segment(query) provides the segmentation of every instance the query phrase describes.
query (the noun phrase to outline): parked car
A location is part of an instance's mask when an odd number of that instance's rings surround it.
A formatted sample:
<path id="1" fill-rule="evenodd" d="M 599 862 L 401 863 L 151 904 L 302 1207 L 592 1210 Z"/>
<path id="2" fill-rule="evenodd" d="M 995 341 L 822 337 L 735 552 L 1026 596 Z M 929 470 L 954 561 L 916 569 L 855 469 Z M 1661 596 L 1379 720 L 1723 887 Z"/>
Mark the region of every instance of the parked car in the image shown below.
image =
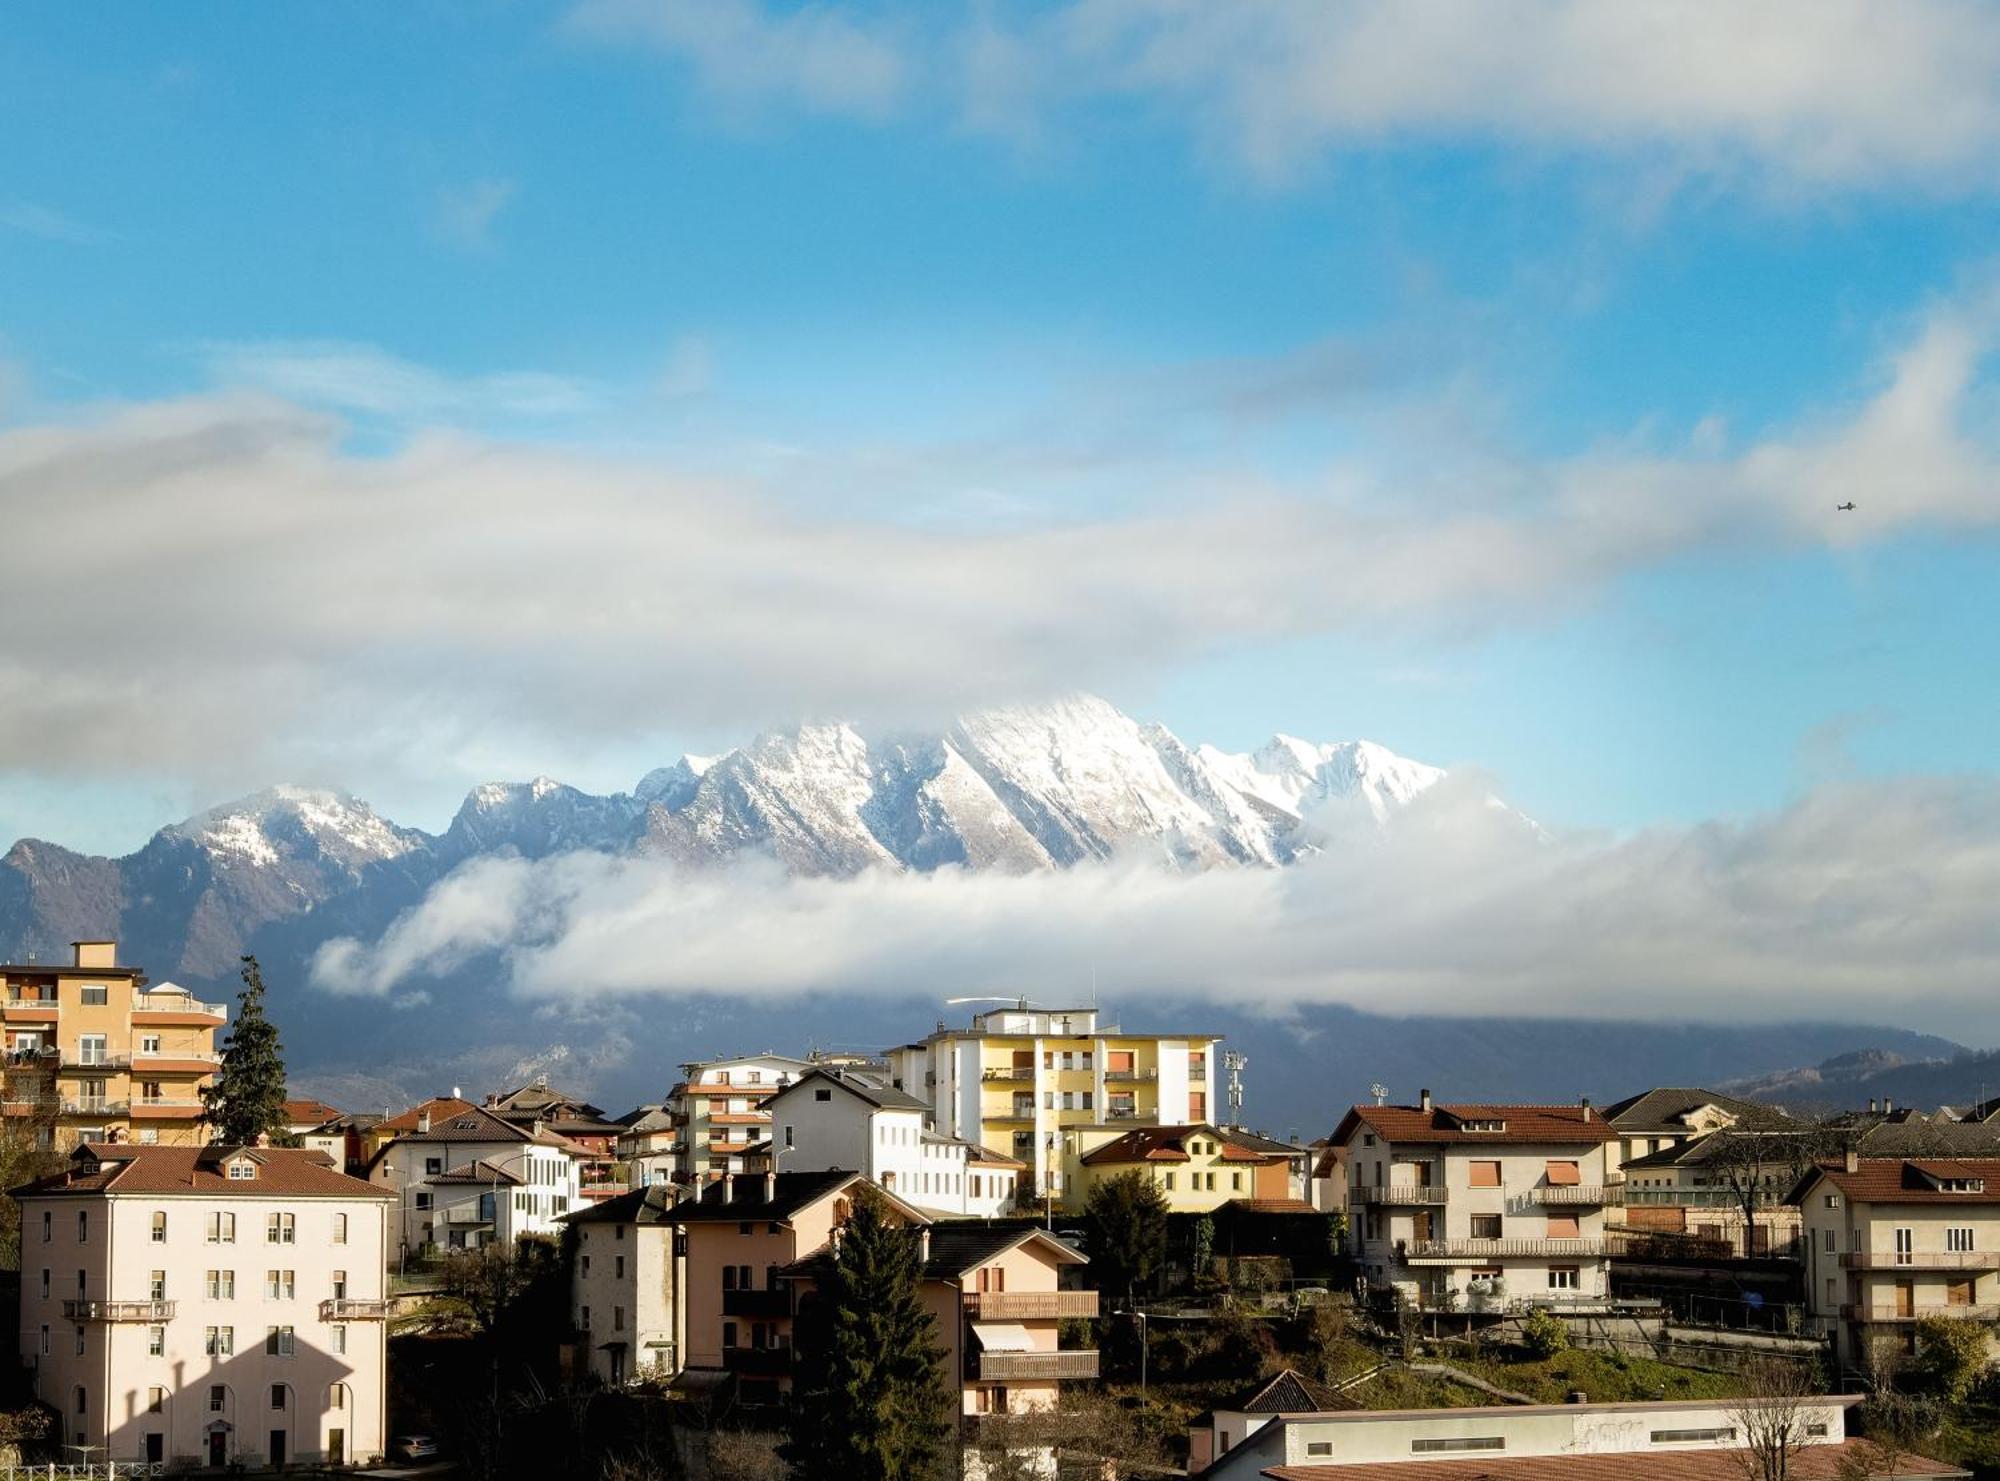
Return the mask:
<path id="1" fill-rule="evenodd" d="M 398 1458 L 411 1461 L 434 1459 L 440 1455 L 438 1444 L 432 1436 L 421 1434 L 397 1436 L 392 1442 L 391 1453 Z"/>

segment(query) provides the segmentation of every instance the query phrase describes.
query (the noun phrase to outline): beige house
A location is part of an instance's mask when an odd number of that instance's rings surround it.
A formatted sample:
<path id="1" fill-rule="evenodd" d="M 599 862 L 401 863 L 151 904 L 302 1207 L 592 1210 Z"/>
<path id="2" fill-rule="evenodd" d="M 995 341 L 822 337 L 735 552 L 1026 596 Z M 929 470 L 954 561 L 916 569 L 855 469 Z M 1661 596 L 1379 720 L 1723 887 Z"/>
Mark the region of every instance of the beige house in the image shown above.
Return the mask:
<path id="1" fill-rule="evenodd" d="M 1800 1209 L 1807 1244 L 1806 1271 L 1810 1312 L 1834 1338 L 1837 1356 L 1846 1369 L 1867 1373 L 1876 1341 L 1886 1337 L 1895 1347 L 1914 1350 L 1914 1323 L 1927 1316 L 2000 1318 L 2000 1158 L 1881 1158 L 1850 1155 L 1843 1162 L 1823 1164 L 1803 1177 L 1789 1197 Z"/>
<path id="2" fill-rule="evenodd" d="M 1603 1300 L 1609 1296 L 1605 1212 L 1608 1150 L 1617 1134 L 1587 1102 L 1574 1106 L 1434 1104 L 1426 1090 L 1415 1106 L 1357 1105 L 1348 1112 L 1331 1139 L 1346 1155 L 1351 1246 L 1371 1286 L 1393 1288 L 1418 1305 L 1455 1308 Z"/>
<path id="3" fill-rule="evenodd" d="M 400 1134 L 379 1151 L 363 1173 L 367 1181 L 398 1196 L 392 1255 L 399 1258 L 437 1251 L 472 1248 L 494 1241 L 509 1245 L 522 1234 L 553 1237 L 560 1233 L 562 1217 L 580 1204 L 579 1171 L 589 1155 L 575 1143 L 536 1124 L 518 1125 L 484 1108 L 469 1106 L 438 1119 L 420 1108 L 413 1130 Z"/>
<path id="4" fill-rule="evenodd" d="M 669 1221 L 674 1191 L 667 1185 L 650 1185 L 586 1206 L 564 1219 L 576 1231 L 576 1256 L 572 1271 L 572 1318 L 580 1337 L 588 1370 L 601 1382 L 615 1386 L 643 1378 L 670 1377 L 679 1371 L 681 1347 L 678 1267 L 674 1256 L 674 1231 Z"/>
<path id="5" fill-rule="evenodd" d="M 1171 1213 L 1206 1214 L 1236 1200 L 1282 1201 L 1293 1197 L 1290 1149 L 1262 1138 L 1205 1123 L 1199 1125 L 1137 1128 L 1120 1132 L 1109 1128 L 1086 1128 L 1065 1135 L 1071 1151 L 1064 1180 L 1064 1208 L 1080 1212 L 1096 1185 L 1133 1171 L 1141 1172 L 1159 1188 Z"/>
<path id="6" fill-rule="evenodd" d="M 34 1375 L 37 1396 L 61 1416 L 61 1438 L 115 1461 L 205 1464 L 365 1463 L 381 1457 L 385 1443 L 385 1277 L 388 1195 L 334 1169 L 321 1154 L 303 1149 L 147 1146 L 123 1143 L 79 1147 L 67 1172 L 12 1191 L 22 1210 L 21 1358 Z"/>
<path id="7" fill-rule="evenodd" d="M 220 1066 L 213 1035 L 228 1021 L 225 1005 L 200 1001 L 172 983 L 148 988 L 141 968 L 117 964 L 114 941 L 77 941 L 68 965 L 0 964 L 0 1020 L 5 1020 L 4 1111 L 8 1117 L 36 1119 L 57 1147 L 108 1140 L 167 1145 L 195 1145 L 205 1140 L 199 1092 Z"/>

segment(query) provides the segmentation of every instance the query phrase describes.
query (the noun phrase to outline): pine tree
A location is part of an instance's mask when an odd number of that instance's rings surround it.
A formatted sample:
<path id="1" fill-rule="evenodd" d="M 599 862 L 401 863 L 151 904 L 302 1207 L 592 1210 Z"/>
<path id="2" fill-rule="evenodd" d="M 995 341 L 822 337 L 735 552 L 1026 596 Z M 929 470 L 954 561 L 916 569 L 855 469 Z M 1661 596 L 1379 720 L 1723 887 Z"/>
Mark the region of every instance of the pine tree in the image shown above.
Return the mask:
<path id="1" fill-rule="evenodd" d="M 951 1399 L 932 1317 L 921 1300 L 922 1265 L 918 1233 L 893 1225 L 886 1202 L 864 1189 L 814 1293 L 803 1302 L 795 1328 L 796 1366 L 790 1439 L 784 1455 L 798 1476 L 880 1478 L 884 1481 L 930 1481 L 943 1473 L 948 1451 Z"/>
<path id="2" fill-rule="evenodd" d="M 1101 1290 L 1122 1292 L 1129 1305 L 1140 1287 L 1149 1285 L 1166 1256 L 1168 1207 L 1163 1193 L 1147 1174 L 1135 1170 L 1097 1183 L 1090 1191 L 1084 1210 L 1086 1245 Z"/>
<path id="3" fill-rule="evenodd" d="M 288 1132 L 284 1110 L 286 1073 L 277 1027 L 265 1016 L 263 1004 L 265 989 L 256 957 L 246 955 L 241 959 L 244 988 L 239 995 L 240 1009 L 224 1042 L 223 1063 L 212 1084 L 202 1087 L 203 1119 L 212 1129 L 217 1142 L 233 1145 L 254 1143 L 261 1134 L 278 1140 Z"/>

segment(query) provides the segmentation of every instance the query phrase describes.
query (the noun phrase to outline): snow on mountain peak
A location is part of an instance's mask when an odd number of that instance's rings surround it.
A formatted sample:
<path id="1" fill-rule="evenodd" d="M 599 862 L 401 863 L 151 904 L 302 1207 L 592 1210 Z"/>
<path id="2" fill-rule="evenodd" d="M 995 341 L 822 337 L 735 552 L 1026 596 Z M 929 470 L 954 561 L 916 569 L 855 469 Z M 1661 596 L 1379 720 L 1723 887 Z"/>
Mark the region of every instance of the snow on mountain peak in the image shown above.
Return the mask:
<path id="1" fill-rule="evenodd" d="M 261 868 L 276 865 L 308 840 L 317 852 L 339 856 L 340 862 L 351 867 L 401 856 L 422 845 L 422 836 L 393 826 L 362 801 L 335 791 L 278 785 L 193 816 L 169 831 L 202 845 L 225 864 L 236 861 Z"/>

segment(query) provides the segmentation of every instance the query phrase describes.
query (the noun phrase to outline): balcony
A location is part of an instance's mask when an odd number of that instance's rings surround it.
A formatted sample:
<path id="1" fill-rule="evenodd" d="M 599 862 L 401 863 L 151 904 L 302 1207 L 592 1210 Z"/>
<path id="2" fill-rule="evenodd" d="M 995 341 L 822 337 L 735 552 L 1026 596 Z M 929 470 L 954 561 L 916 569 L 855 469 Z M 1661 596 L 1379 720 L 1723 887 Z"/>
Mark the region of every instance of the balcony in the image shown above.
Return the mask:
<path id="1" fill-rule="evenodd" d="M 86 1074 L 110 1071 L 124 1071 L 130 1068 L 131 1059 L 129 1055 L 104 1054 L 96 1058 L 81 1058 L 79 1049 L 67 1048 L 60 1051 L 60 1069 L 65 1074 Z"/>
<path id="2" fill-rule="evenodd" d="M 132 1012 L 134 1023 L 158 1022 L 162 1015 L 194 1016 L 207 1019 L 226 1020 L 228 1012 L 226 1005 L 170 995 L 147 995 L 135 1000 Z"/>
<path id="3" fill-rule="evenodd" d="M 319 1302 L 319 1316 L 321 1321 L 385 1320 L 389 1314 L 389 1302 L 382 1300 L 370 1300 L 346 1298 L 330 1298 Z"/>
<path id="4" fill-rule="evenodd" d="M 1924 1252 L 1865 1251 L 1844 1253 L 1839 1256 L 1840 1266 L 1845 1269 L 1868 1270 L 1926 1270 L 1971 1271 L 2000 1269 L 2000 1251 Z"/>
<path id="5" fill-rule="evenodd" d="M 123 1116 L 127 1114 L 129 1105 L 128 1100 L 97 1097 L 86 1097 L 77 1099 L 65 1098 L 60 1102 L 61 1114 L 68 1116 Z"/>
<path id="6" fill-rule="evenodd" d="M 175 1317 L 176 1302 L 172 1300 L 118 1300 L 70 1299 L 63 1302 L 63 1317 L 74 1322 L 129 1322 L 162 1323 Z"/>
<path id="7" fill-rule="evenodd" d="M 187 1119 L 198 1115 L 203 1107 L 199 1098 L 149 1097 L 141 1096 L 130 1103 L 130 1114 L 136 1118 L 152 1117 L 162 1119 Z"/>
<path id="8" fill-rule="evenodd" d="M 1961 1318 L 1989 1321 L 2000 1319 L 2000 1304 L 1945 1304 L 1916 1306 L 1906 1309 L 1895 1307 L 1871 1307 L 1853 1304 L 1844 1304 L 1839 1307 L 1840 1320 L 1874 1323 L 1911 1323 L 1932 1317 Z"/>
<path id="9" fill-rule="evenodd" d="M 1118 1083 L 1148 1083 L 1158 1080 L 1158 1071 L 1154 1068 L 1141 1068 L 1111 1069 L 1107 1068 L 1104 1074 L 1104 1079 L 1107 1084 Z"/>
<path id="10" fill-rule="evenodd" d="M 1397 1206 L 1442 1205 L 1447 1201 L 1445 1187 L 1411 1184 L 1391 1184 L 1380 1186 L 1360 1186 L 1351 1190 L 1352 1202 L 1364 1205 Z"/>
<path id="11" fill-rule="evenodd" d="M 966 1291 L 963 1298 L 969 1316 L 983 1320 L 1039 1320 L 1073 1318 L 1096 1318 L 1099 1313 L 1099 1293 L 1092 1291 L 1026 1291 L 1022 1292 Z"/>
<path id="12" fill-rule="evenodd" d="M 59 1020 L 59 1006 L 54 998 L 33 998 L 10 994 L 4 1005 L 4 1019 L 9 1022 L 40 1023 L 53 1023 Z"/>
<path id="13" fill-rule="evenodd" d="M 1640 1188 L 1626 1184 L 1622 1191 L 1622 1201 L 1625 1207 L 1660 1206 L 1742 1209 L 1743 1200 L 1741 1196 L 1725 1188 Z M 1757 1208 L 1769 1207 L 1781 1202 L 1781 1195 L 1768 1190 L 1758 1189 L 1753 1202 Z"/>
<path id="14" fill-rule="evenodd" d="M 1449 1264 L 1512 1258 L 1546 1258 L 1551 1259 L 1600 1258 L 1607 1252 L 1604 1239 L 1503 1239 L 1454 1239 L 1409 1241 L 1399 1250 L 1400 1256 L 1406 1264 Z"/>
<path id="15" fill-rule="evenodd" d="M 1624 1189 L 1611 1186 L 1570 1185 L 1551 1185 L 1532 1188 L 1528 1194 L 1529 1202 L 1546 1207 L 1591 1207 L 1616 1206 L 1622 1203 Z"/>
<path id="16" fill-rule="evenodd" d="M 790 1373 L 792 1365 L 792 1351 L 789 1346 L 756 1348 L 752 1347 L 724 1348 L 722 1355 L 724 1368 L 729 1371 L 751 1375 L 772 1376 Z"/>
<path id="17" fill-rule="evenodd" d="M 1113 1105 L 1106 1108 L 1105 1116 L 1108 1121 L 1137 1120 L 1140 1115 L 1136 1107 Z"/>
<path id="18" fill-rule="evenodd" d="M 132 1069 L 161 1073 L 209 1073 L 219 1068 L 222 1062 L 222 1054 L 212 1051 L 193 1049 L 165 1049 L 157 1051 L 137 1051 L 130 1057 Z"/>
<path id="19" fill-rule="evenodd" d="M 475 1227 L 493 1224 L 494 1219 L 491 1211 L 482 1212 L 477 1203 L 467 1202 L 448 1207 L 443 1211 L 442 1222 L 448 1226 L 461 1227 Z"/>
<path id="20" fill-rule="evenodd" d="M 982 1082 L 1021 1081 L 1032 1081 L 1036 1072 L 1030 1065 L 1009 1067 L 991 1068 L 983 1070 L 981 1076 Z"/>
<path id="21" fill-rule="evenodd" d="M 39 1048 L 10 1050 L 5 1053 L 4 1064 L 7 1069 L 26 1069 L 44 1071 L 52 1070 L 58 1062 L 59 1052 L 52 1046 Z"/>
<path id="22" fill-rule="evenodd" d="M 789 1290 L 781 1288 L 764 1290 L 744 1289 L 725 1290 L 722 1294 L 722 1311 L 725 1316 L 763 1319 L 774 1318 L 787 1318 L 792 1315 Z"/>
<path id="23" fill-rule="evenodd" d="M 1099 1376 L 1099 1353 L 1095 1350 L 1064 1350 L 1037 1352 L 981 1352 L 977 1354 L 975 1378 L 984 1381 L 1005 1381 L 1095 1379 Z"/>

